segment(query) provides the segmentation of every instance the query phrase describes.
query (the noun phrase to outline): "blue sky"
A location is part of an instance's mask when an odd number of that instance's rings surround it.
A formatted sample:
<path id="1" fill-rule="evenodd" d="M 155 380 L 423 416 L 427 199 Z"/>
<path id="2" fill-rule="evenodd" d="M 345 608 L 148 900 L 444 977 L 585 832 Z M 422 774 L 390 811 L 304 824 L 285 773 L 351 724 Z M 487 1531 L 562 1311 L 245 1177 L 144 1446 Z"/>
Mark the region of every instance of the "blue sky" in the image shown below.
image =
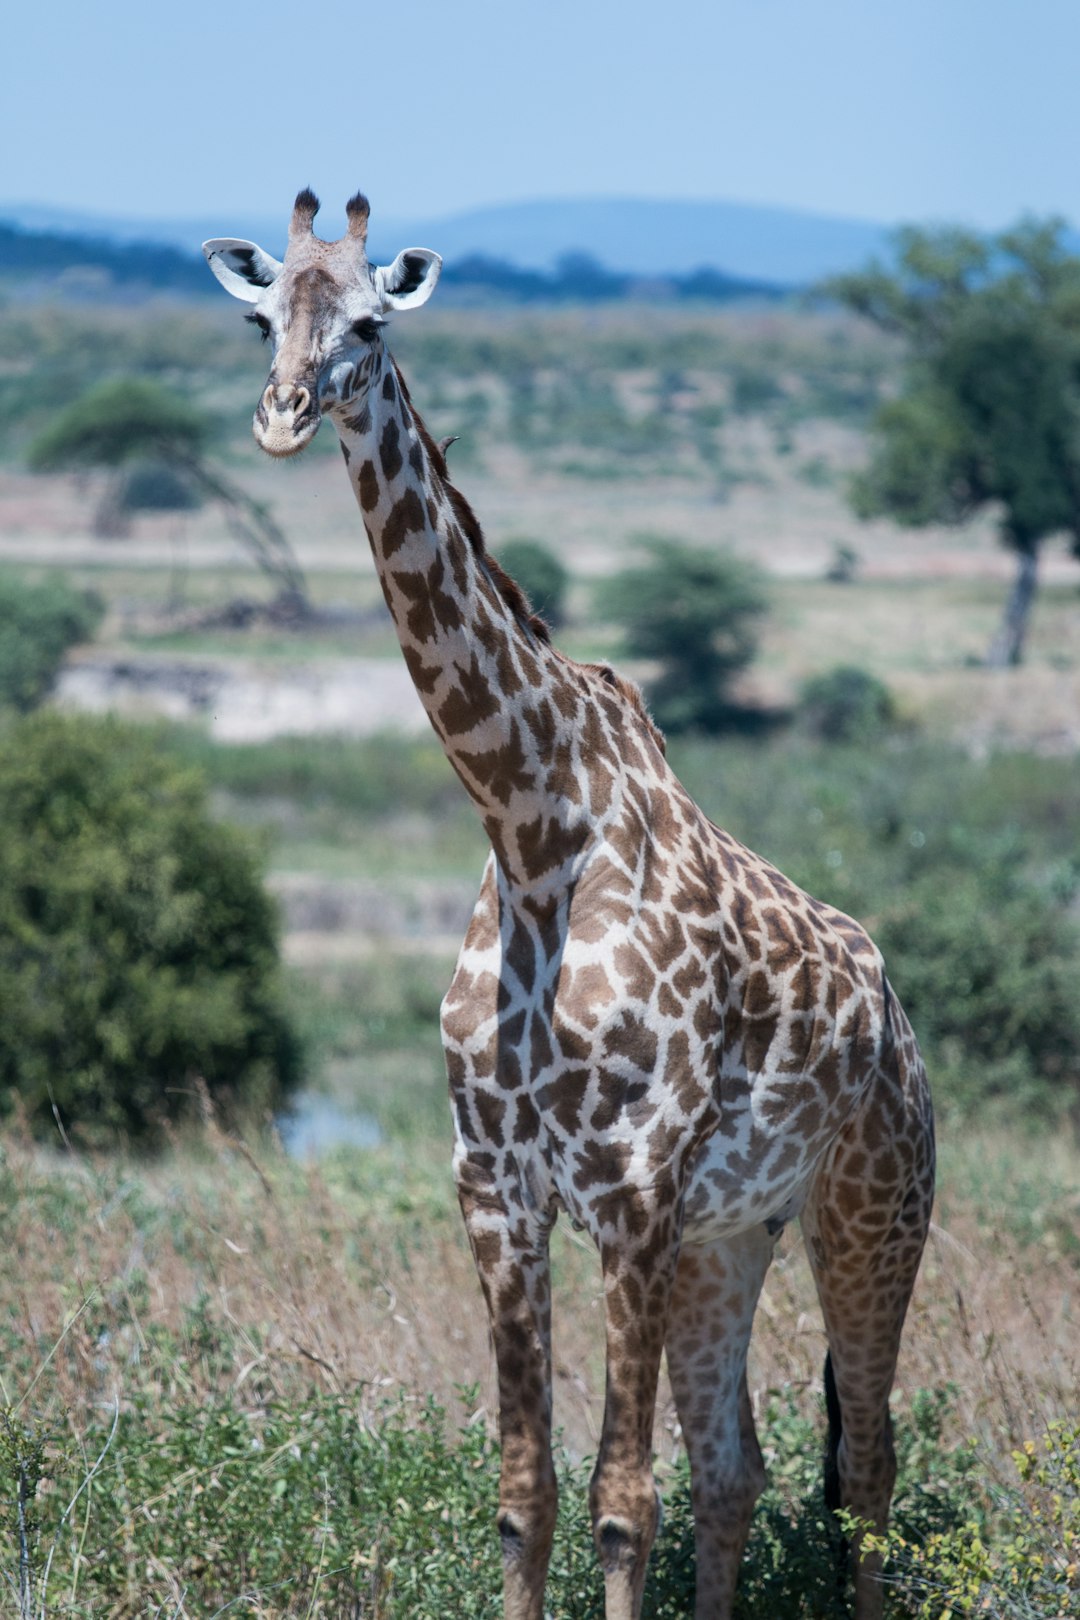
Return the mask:
<path id="1" fill-rule="evenodd" d="M 504 200 L 585 195 L 714 198 L 763 202 L 880 221 L 958 219 L 984 228 L 1007 224 L 1023 211 L 1058 212 L 1080 223 L 1080 4 L 1072 0 L 689 0 L 680 5 L 604 0 L 546 0 L 542 6 L 481 0 L 406 0 L 394 7 L 343 0 L 269 1 L 242 7 L 224 0 L 182 0 L 168 8 L 139 0 L 53 0 L 49 6 L 22 0 L 7 18 L 0 98 L 0 201 L 43 203 L 136 218 L 284 214 L 298 185 L 312 183 L 329 205 L 319 224 L 331 235 L 346 195 L 362 185 L 384 218 L 433 217 Z"/>

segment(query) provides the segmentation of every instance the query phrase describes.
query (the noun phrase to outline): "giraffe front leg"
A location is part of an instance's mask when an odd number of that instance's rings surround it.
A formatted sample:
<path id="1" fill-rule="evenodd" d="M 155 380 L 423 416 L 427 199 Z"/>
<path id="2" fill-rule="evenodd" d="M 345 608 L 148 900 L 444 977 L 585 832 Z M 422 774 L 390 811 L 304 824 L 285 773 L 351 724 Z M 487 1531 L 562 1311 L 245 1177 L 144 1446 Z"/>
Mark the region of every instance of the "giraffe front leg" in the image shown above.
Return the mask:
<path id="1" fill-rule="evenodd" d="M 488 1310 L 498 1372 L 501 1452 L 500 1491 L 497 1524 L 502 1544 L 505 1620 L 543 1620 L 543 1596 L 556 1517 L 557 1489 L 551 1446 L 550 1287 L 547 1229 L 529 1221 L 523 1211 L 508 1211 L 502 1200 L 470 1190 L 459 1176 L 459 1199 Z"/>
<path id="2" fill-rule="evenodd" d="M 652 1242 L 600 1244 L 603 1265 L 607 1361 L 605 1406 L 601 1444 L 589 1491 L 594 1537 L 604 1573 L 606 1620 L 639 1620 L 648 1558 L 659 1526 L 660 1508 L 652 1466 L 652 1434 L 659 1369 L 667 1325 L 677 1252 L 674 1238 Z M 653 1222 L 670 1225 L 670 1215 L 653 1214 Z"/>

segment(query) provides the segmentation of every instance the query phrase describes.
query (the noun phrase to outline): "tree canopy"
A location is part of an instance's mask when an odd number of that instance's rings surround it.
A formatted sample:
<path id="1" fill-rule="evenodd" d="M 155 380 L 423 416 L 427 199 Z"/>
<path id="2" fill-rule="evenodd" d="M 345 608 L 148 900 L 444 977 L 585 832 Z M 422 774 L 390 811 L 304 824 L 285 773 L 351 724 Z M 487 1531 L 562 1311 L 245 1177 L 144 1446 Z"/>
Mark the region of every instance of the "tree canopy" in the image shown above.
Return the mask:
<path id="1" fill-rule="evenodd" d="M 984 506 L 999 510 L 1002 540 L 1017 554 L 1018 572 L 989 661 L 999 664 L 1019 662 L 1036 584 L 1039 547 L 1048 536 L 1064 532 L 1080 557 L 1080 260 L 1066 251 L 1061 222 L 1029 222 L 991 239 L 956 229 L 907 229 L 899 233 L 897 265 L 833 279 L 825 289 L 849 307 L 907 342 L 908 358 L 901 392 L 878 411 L 872 460 L 853 485 L 853 503 L 860 516 L 890 515 L 903 524 L 962 523 Z"/>
<path id="2" fill-rule="evenodd" d="M 93 468 L 124 469 L 106 493 L 104 508 L 110 513 L 121 511 L 133 471 L 153 464 L 160 471 L 164 467 L 191 490 L 193 506 L 204 498 L 221 504 L 234 535 L 278 588 L 279 599 L 304 612 L 308 606 L 305 579 L 286 537 L 264 504 L 254 499 L 207 461 L 207 449 L 213 433 L 213 421 L 181 396 L 151 380 L 137 377 L 115 377 L 99 384 L 68 405 L 32 443 L 26 456 L 30 469 L 41 472 Z M 174 488 L 172 509 L 181 504 Z M 128 505 L 128 510 L 147 504 L 137 501 Z"/>

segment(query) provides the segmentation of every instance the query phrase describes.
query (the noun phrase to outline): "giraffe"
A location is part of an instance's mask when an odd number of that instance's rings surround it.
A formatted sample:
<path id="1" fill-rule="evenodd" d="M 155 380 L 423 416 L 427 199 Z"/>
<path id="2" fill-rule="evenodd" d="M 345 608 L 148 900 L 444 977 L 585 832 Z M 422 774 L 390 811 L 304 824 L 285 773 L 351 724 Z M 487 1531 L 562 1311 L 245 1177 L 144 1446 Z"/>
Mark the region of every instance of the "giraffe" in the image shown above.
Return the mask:
<path id="1" fill-rule="evenodd" d="M 367 262 L 368 201 L 359 193 L 347 204 L 347 235 L 332 243 L 313 234 L 318 201 L 307 189 L 295 199 L 284 263 L 234 237 L 205 243 L 210 268 L 272 345 L 273 363 L 253 420 L 256 441 L 272 456 L 292 456 L 312 440 L 324 413 L 332 419 L 408 668 L 435 732 L 483 821 L 492 849 L 441 1016 L 451 1104 L 456 1188 L 491 1324 L 498 1380 L 501 1447 L 499 1511 L 505 1620 L 541 1620 L 558 1493 L 552 1457 L 550 1233 L 560 1210 L 592 1236 L 601 1257 L 606 1348 L 606 1403 L 589 1501 L 609 1620 L 637 1620 L 659 1512 L 651 1449 L 658 1374 L 664 1352 L 691 1465 L 698 1620 L 727 1620 L 763 1466 L 748 1395 L 746 1361 L 753 1315 L 779 1231 L 799 1217 L 827 1328 L 827 1501 L 883 1529 L 896 1476 L 888 1406 L 902 1326 L 928 1228 L 934 1177 L 933 1125 L 925 1068 L 875 947 L 858 923 L 811 897 L 708 820 L 675 777 L 637 688 L 605 665 L 567 659 L 490 553 L 383 340 L 386 318 L 429 299 L 442 263 L 430 249 L 406 249 L 386 268 Z M 857 1538 L 851 1551 L 857 1620 L 877 1620 L 883 1605 L 878 1563 Z"/>

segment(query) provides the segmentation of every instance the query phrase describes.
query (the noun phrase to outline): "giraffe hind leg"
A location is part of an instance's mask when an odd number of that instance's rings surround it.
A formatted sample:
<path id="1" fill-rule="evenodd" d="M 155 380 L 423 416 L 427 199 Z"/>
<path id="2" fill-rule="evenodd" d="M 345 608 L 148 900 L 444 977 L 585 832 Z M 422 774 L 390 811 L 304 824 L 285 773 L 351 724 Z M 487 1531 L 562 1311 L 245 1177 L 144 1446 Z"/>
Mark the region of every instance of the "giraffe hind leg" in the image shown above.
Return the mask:
<path id="1" fill-rule="evenodd" d="M 826 1399 L 830 1431 L 826 1454 L 826 1495 L 831 1507 L 841 1506 L 879 1532 L 885 1530 L 896 1472 L 889 1404 L 903 1325 L 928 1229 L 933 1188 L 933 1134 L 924 1072 L 916 1054 L 881 1077 L 835 1145 L 813 1187 L 801 1219 L 830 1344 L 826 1368 Z M 883 1595 L 878 1558 L 861 1553 L 859 1535 L 853 1544 L 857 1620 L 879 1620 Z"/>

